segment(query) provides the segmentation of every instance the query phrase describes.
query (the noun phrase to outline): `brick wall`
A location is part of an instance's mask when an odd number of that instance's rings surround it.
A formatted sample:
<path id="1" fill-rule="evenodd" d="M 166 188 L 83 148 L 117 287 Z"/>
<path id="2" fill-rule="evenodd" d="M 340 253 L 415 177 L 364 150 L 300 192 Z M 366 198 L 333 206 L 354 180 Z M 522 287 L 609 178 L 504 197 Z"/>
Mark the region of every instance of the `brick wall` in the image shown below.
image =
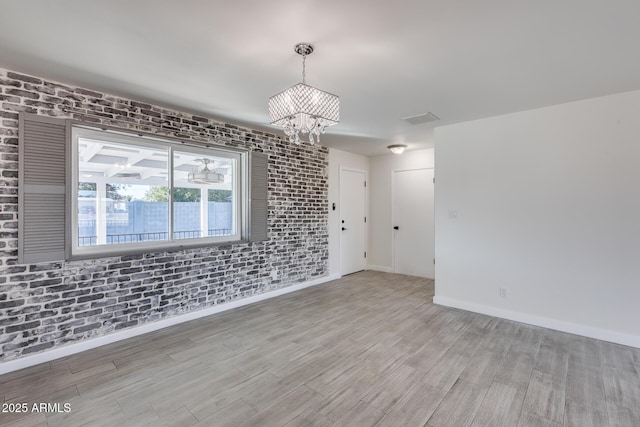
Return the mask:
<path id="1" fill-rule="evenodd" d="M 322 146 L 292 145 L 275 135 L 97 92 L 0 69 L 0 362 L 161 319 L 328 275 L 328 219 L 327 180 L 328 150 Z M 227 145 L 269 153 L 269 240 L 265 242 L 229 244 L 211 247 L 78 261 L 21 265 L 17 262 L 18 210 L 18 115 L 20 111 L 64 118 L 75 118 L 197 142 L 208 142 L 221 137 Z M 278 280 L 271 280 L 271 270 L 278 270 Z M 102 117 L 90 119 L 81 113 Z"/>

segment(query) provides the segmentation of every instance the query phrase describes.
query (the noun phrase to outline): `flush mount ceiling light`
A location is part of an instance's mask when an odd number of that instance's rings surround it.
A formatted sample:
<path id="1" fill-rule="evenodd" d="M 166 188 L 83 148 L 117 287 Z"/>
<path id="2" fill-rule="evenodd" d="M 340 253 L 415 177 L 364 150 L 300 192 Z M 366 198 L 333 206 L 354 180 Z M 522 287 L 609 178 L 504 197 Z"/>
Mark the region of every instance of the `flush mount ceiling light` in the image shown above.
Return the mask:
<path id="1" fill-rule="evenodd" d="M 295 52 L 302 56 L 303 60 L 302 82 L 295 85 L 271 97 L 268 104 L 270 120 L 270 124 L 282 127 L 292 143 L 301 144 L 300 134 L 308 134 L 309 143 L 312 145 L 319 140 L 320 134 L 324 133 L 326 128 L 339 123 L 339 97 L 305 84 L 306 74 L 306 57 L 314 51 L 313 45 L 306 43 L 299 43 L 294 47 Z"/>
<path id="2" fill-rule="evenodd" d="M 197 159 L 205 164 L 201 171 L 193 172 L 188 173 L 188 180 L 190 183 L 201 184 L 209 184 L 220 183 L 224 182 L 224 175 L 216 170 L 212 171 L 209 169 L 208 165 L 212 160 L 204 158 L 205 159 Z"/>
<path id="3" fill-rule="evenodd" d="M 389 145 L 387 148 L 394 154 L 401 155 L 404 151 L 408 146 L 409 145 L 403 144 L 392 144 L 394 145 Z"/>

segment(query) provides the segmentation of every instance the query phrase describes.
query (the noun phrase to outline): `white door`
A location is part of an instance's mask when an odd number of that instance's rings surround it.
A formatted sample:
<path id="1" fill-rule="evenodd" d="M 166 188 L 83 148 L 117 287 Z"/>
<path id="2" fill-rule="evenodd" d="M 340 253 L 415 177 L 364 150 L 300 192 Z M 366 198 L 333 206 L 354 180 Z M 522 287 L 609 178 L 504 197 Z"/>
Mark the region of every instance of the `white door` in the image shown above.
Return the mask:
<path id="1" fill-rule="evenodd" d="M 341 275 L 345 275 L 364 270 L 366 263 L 365 253 L 366 245 L 366 176 L 364 172 L 342 169 L 340 173 L 340 225 L 341 229 L 340 233 Z"/>
<path id="2" fill-rule="evenodd" d="M 418 170 L 393 171 L 393 256 L 394 272 L 404 274 L 429 278 L 433 279 L 435 274 L 434 264 L 435 250 L 434 225 L 434 186 L 433 182 L 434 174 L 434 169 L 416 169 Z"/>

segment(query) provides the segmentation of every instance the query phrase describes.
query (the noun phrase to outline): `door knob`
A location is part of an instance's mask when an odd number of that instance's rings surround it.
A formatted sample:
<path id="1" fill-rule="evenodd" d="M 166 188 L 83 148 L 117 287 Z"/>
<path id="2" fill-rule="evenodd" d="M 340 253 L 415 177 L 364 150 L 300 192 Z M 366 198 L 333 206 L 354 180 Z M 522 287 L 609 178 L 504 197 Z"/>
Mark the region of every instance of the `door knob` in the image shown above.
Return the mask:
<path id="1" fill-rule="evenodd" d="M 342 227 L 342 231 L 348 230 L 344 227 Z"/>
<path id="2" fill-rule="evenodd" d="M 395 230 L 399 230 L 399 226 L 394 226 L 393 229 Z"/>

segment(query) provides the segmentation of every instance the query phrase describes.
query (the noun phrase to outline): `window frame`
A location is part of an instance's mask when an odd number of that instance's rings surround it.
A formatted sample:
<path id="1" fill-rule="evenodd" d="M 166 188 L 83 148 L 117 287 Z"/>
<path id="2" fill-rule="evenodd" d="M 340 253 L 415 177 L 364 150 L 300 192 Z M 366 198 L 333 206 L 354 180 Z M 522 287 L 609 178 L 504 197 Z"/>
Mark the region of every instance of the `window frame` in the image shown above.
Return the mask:
<path id="1" fill-rule="evenodd" d="M 68 194 L 70 195 L 70 223 L 67 231 L 70 242 L 70 259 L 83 259 L 128 254 L 202 247 L 224 244 L 246 242 L 249 230 L 248 220 L 249 216 L 249 150 L 210 143 L 200 143 L 156 136 L 142 132 L 135 132 L 101 126 L 100 128 L 72 122 L 70 136 L 70 170 Z M 169 189 L 168 202 L 168 240 L 81 246 L 78 242 L 78 185 L 81 181 L 79 175 L 79 160 L 78 147 L 80 138 L 85 138 L 167 151 L 167 185 Z M 235 234 L 227 236 L 213 236 L 177 239 L 173 236 L 174 218 L 173 194 L 174 184 L 174 151 L 212 156 L 221 155 L 235 160 L 233 171 L 232 191 L 234 212 L 232 222 L 235 226 Z"/>

